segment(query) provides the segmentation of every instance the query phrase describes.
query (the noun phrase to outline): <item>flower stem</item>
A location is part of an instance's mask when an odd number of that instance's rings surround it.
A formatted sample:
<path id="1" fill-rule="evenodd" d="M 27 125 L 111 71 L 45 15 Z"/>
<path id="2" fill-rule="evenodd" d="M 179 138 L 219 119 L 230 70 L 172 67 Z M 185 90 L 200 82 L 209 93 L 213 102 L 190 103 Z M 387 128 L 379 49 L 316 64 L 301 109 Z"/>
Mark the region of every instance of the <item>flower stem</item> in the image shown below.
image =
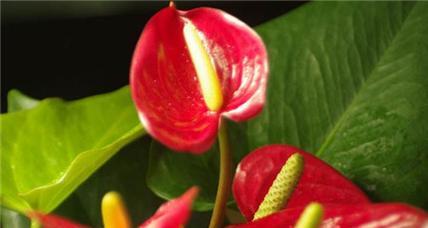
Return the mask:
<path id="1" fill-rule="evenodd" d="M 220 155 L 220 173 L 218 185 L 216 198 L 214 207 L 210 222 L 209 228 L 220 228 L 223 224 L 227 201 L 229 196 L 232 180 L 232 162 L 229 143 L 227 132 L 227 127 L 225 121 L 221 121 L 220 130 L 218 136 Z"/>

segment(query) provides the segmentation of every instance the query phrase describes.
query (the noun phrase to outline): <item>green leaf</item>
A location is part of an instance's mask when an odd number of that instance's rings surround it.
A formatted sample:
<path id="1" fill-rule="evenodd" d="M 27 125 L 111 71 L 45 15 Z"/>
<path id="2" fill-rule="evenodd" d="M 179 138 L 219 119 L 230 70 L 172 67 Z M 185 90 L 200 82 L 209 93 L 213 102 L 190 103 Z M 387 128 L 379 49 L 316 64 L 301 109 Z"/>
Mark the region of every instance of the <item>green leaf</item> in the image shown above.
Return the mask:
<path id="1" fill-rule="evenodd" d="M 30 227 L 30 220 L 25 216 L 19 213 L 9 209 L 2 207 L 0 207 L 0 212 L 1 216 L 0 223 L 0 227 L 9 228 L 17 228 Z"/>
<path id="2" fill-rule="evenodd" d="M 94 227 L 103 227 L 102 221 L 100 205 L 102 198 L 106 192 L 113 190 L 119 192 L 123 197 L 133 222 L 134 227 L 141 224 L 153 215 L 163 201 L 155 195 L 147 186 L 145 180 L 145 175 L 147 171 L 149 152 L 151 140 L 149 137 L 142 137 L 122 149 L 108 161 L 86 181 L 62 204 L 53 213 L 61 215 L 87 225 Z M 211 213 L 203 213 L 193 212 L 189 223 L 185 227 L 207 227 Z M 180 195 L 184 192 L 179 192 Z"/>
<path id="3" fill-rule="evenodd" d="M 8 106 L 7 110 L 9 113 L 22 110 L 29 109 L 30 109 L 36 106 L 39 102 L 39 101 L 24 94 L 18 90 L 12 90 L 8 92 L 7 100 L 8 98 Z"/>
<path id="4" fill-rule="evenodd" d="M 193 208 L 198 211 L 207 211 L 213 208 L 217 190 L 217 186 L 219 175 L 219 153 L 217 143 L 208 151 L 200 155 L 185 153 L 175 152 L 153 140 L 150 151 L 149 164 L 149 168 L 147 174 L 147 184 L 151 190 L 160 197 L 166 199 L 171 199 L 177 197 L 185 190 L 196 185 L 201 189 L 198 197 L 194 203 Z M 229 138 L 231 145 L 234 164 L 237 164 L 248 151 L 247 146 L 247 139 L 245 135 L 245 125 L 238 125 L 226 120 L 228 128 L 231 132 Z M 232 203 L 230 199 L 229 205 Z"/>
<path id="5" fill-rule="evenodd" d="M 165 199 L 172 199 L 178 197 L 186 190 L 192 186 L 197 185 L 201 190 L 193 205 L 195 210 L 204 211 L 212 209 L 215 198 L 217 188 L 219 164 L 218 165 L 217 146 L 202 155 L 197 155 L 186 153 L 181 153 L 173 152 L 160 144 L 153 141 L 150 151 L 150 161 L 147 176 L 147 185 L 159 196 Z"/>
<path id="6" fill-rule="evenodd" d="M 2 128 L 1 141 L 2 178 L 1 193 L 1 204 L 19 211 L 37 210 L 49 213 L 98 168 L 122 147 L 143 134 L 144 132 L 139 122 L 127 87 L 111 93 L 92 97 L 72 102 L 66 102 L 56 98 L 46 99 L 42 101 L 34 108 L 2 115 L 0 121 Z"/>
<path id="7" fill-rule="evenodd" d="M 101 206 L 102 197 L 109 191 L 117 191 L 122 195 L 135 226 L 140 224 L 154 213 L 162 202 L 159 198 L 154 195 L 147 186 L 145 182 L 145 174 L 147 170 L 148 160 L 148 152 L 151 139 L 148 137 L 143 137 L 128 145 L 122 149 L 108 161 L 77 189 L 54 213 L 59 214 L 66 217 L 94 227 L 102 227 Z"/>
<path id="8" fill-rule="evenodd" d="M 288 14 L 260 26 L 256 29 L 265 41 L 269 54 L 271 72 L 269 82 L 266 106 L 261 115 L 248 122 L 233 126 L 230 135 L 234 145 L 235 161 L 259 146 L 276 143 L 292 144 L 314 153 L 334 166 L 360 186 L 376 201 L 401 201 L 428 208 L 428 133 L 428 51 L 428 4 L 424 2 L 315 2 L 307 4 Z M 219 172 L 214 165 L 206 166 L 206 160 L 192 157 L 176 159 L 179 155 L 162 149 L 155 159 L 151 159 L 148 184 L 157 194 L 169 199 L 178 189 L 188 187 L 171 183 L 202 185 L 202 193 L 216 185 L 217 179 L 211 174 Z M 205 206 L 214 198 L 213 192 L 206 196 Z M 214 150 L 213 162 L 219 155 Z"/>
<path id="9" fill-rule="evenodd" d="M 260 27 L 259 31 L 267 43 L 270 55 L 272 71 L 269 89 L 267 108 L 262 115 L 249 124 L 251 148 L 270 143 L 288 143 L 296 145 L 313 152 L 341 171 L 366 191 L 374 200 L 385 201 L 403 201 L 424 207 L 428 207 L 428 152 L 428 78 L 425 74 L 428 70 L 428 4 L 420 2 L 342 2 L 340 3 L 315 3 L 302 8 L 287 16 Z"/>

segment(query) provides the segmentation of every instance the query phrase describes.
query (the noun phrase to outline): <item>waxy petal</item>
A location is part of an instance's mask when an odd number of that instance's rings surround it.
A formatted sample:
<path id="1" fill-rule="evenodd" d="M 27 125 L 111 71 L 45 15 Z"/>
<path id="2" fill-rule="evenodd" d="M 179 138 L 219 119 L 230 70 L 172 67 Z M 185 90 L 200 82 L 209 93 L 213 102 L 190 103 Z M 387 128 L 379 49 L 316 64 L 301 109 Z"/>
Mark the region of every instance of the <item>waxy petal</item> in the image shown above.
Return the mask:
<path id="1" fill-rule="evenodd" d="M 404 204 L 394 203 L 381 203 L 377 204 L 340 205 L 331 205 L 324 209 L 324 214 L 323 221 L 320 227 L 326 228 L 337 227 L 341 227 L 345 228 L 350 227 L 370 227 L 383 228 L 390 227 L 413 228 L 424 228 L 428 227 L 428 214 L 421 210 Z M 258 220 L 245 224 L 228 226 L 230 228 L 257 228 L 261 227 L 280 228 L 293 227 L 298 219 L 304 208 L 293 208 L 291 209 L 286 209 L 274 214 Z"/>
<path id="2" fill-rule="evenodd" d="M 222 11 L 210 8 L 198 8 L 188 11 L 179 11 L 172 7 L 167 7 L 152 17 L 146 25 L 136 47 L 132 61 L 130 81 L 133 99 L 136 105 L 141 121 L 148 132 L 155 138 L 170 148 L 179 151 L 188 151 L 196 153 L 200 153 L 210 148 L 215 139 L 219 124 L 221 114 L 236 121 L 245 120 L 257 114 L 261 109 L 264 103 L 268 68 L 266 51 L 262 42 L 258 35 L 242 22 Z M 183 33 L 185 25 L 190 23 L 195 28 L 200 39 L 211 61 L 219 80 L 222 94 L 220 103 L 215 103 L 215 111 L 210 110 L 205 102 L 198 76 Z M 214 96 L 214 101 L 221 98 Z M 216 106 L 221 104 L 220 108 Z"/>
<path id="3" fill-rule="evenodd" d="M 247 220 L 251 221 L 254 215 L 269 189 L 279 171 L 290 156 L 295 153 L 301 154 L 304 159 L 304 165 L 303 172 L 298 183 L 286 205 L 285 208 L 302 207 L 313 201 L 318 202 L 326 206 L 330 204 L 349 204 L 368 203 L 369 201 L 365 194 L 351 182 L 330 166 L 314 156 L 297 148 L 286 145 L 271 145 L 257 149 L 245 157 L 238 166 L 233 183 L 233 194 L 240 210 Z"/>
<path id="4" fill-rule="evenodd" d="M 265 102 L 265 95 L 268 72 L 268 67 L 267 54 L 262 40 L 253 30 L 241 21 L 223 11 L 210 8 L 199 8 L 185 12 L 185 17 L 192 21 L 207 40 L 208 49 L 216 65 L 217 72 L 222 80 L 224 99 L 226 104 L 223 110 L 223 115 L 235 121 L 241 121 L 246 120 L 254 116 L 260 112 Z"/>
<path id="5" fill-rule="evenodd" d="M 193 201 L 196 197 L 198 193 L 198 187 L 192 187 L 183 194 L 183 195 L 176 199 L 167 202 L 162 205 L 153 216 L 143 223 L 139 228 L 180 228 L 186 224 L 190 216 Z"/>
<path id="6" fill-rule="evenodd" d="M 43 227 L 44 228 L 88 228 L 88 227 L 71 221 L 59 216 L 50 214 L 45 214 L 37 212 L 30 212 L 28 216 L 33 219 L 36 219 Z"/>

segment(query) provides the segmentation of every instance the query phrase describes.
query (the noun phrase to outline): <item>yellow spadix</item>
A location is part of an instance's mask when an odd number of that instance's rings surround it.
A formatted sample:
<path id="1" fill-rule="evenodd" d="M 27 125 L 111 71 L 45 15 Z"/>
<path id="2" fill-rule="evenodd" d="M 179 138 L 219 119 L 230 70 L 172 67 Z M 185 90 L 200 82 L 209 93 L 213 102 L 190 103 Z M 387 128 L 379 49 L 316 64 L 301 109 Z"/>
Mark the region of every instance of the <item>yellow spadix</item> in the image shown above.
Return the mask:
<path id="1" fill-rule="evenodd" d="M 194 66 L 200 86 L 204 100 L 209 110 L 214 111 L 218 111 L 222 107 L 223 103 L 223 96 L 221 88 L 221 84 L 214 65 L 209 55 L 197 30 L 193 24 L 189 21 L 185 21 L 184 26 L 183 32 L 187 47 L 191 57 L 192 62 Z"/>
<path id="2" fill-rule="evenodd" d="M 116 192 L 109 192 L 105 194 L 102 200 L 102 213 L 104 228 L 131 228 L 131 224 L 126 208 L 120 195 Z"/>

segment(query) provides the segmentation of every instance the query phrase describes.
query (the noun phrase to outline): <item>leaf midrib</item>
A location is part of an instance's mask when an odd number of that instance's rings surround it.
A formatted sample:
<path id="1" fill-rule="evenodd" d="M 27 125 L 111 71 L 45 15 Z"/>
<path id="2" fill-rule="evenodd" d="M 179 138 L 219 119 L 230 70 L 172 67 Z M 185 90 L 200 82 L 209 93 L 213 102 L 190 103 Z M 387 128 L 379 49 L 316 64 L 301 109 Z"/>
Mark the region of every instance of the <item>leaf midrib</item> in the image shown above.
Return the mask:
<path id="1" fill-rule="evenodd" d="M 328 131 L 325 138 L 321 141 L 322 143 L 319 150 L 314 154 L 319 157 L 322 155 L 322 154 L 334 139 L 337 132 L 340 128 L 347 118 L 356 102 L 358 97 L 361 96 L 361 91 L 364 91 L 365 86 L 367 85 L 366 82 L 370 79 L 380 63 L 386 55 L 394 42 L 402 31 L 404 27 L 405 27 L 409 17 L 412 13 L 415 8 L 417 1 L 411 8 L 405 16 L 399 28 L 395 33 L 385 49 L 383 51 L 377 61 L 373 66 L 369 73 L 367 78 L 363 81 L 359 88 L 356 92 L 352 99 L 345 108 L 338 120 L 337 118 L 336 124 L 332 127 L 330 131 Z"/>

